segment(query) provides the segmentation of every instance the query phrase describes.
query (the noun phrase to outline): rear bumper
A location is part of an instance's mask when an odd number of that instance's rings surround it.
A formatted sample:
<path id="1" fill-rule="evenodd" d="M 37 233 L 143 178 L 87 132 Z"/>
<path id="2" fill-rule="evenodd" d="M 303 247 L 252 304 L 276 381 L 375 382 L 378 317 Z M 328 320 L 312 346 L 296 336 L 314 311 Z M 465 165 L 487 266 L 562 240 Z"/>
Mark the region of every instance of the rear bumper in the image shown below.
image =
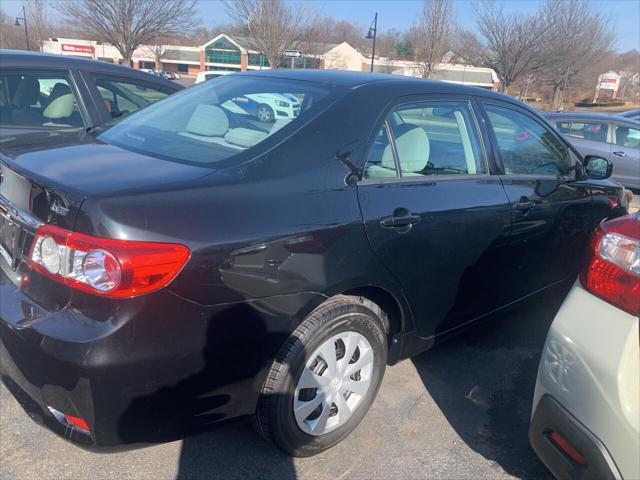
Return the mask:
<path id="1" fill-rule="evenodd" d="M 65 438 L 87 448 L 103 450 L 116 450 L 177 439 L 217 422 L 253 413 L 263 381 L 272 359 L 294 327 L 293 313 L 316 294 L 301 294 L 216 306 L 201 306 L 185 300 L 165 289 L 155 294 L 117 302 L 104 302 L 96 297 L 74 295 L 70 304 L 56 312 L 34 318 L 31 312 L 43 310 L 18 289 L 0 271 L 0 373 L 6 386 L 31 416 Z M 89 427 L 89 435 L 71 428 L 52 415 L 50 408 L 84 420 Z"/>
<path id="2" fill-rule="evenodd" d="M 532 446 L 538 456 L 558 480 L 569 479 L 598 479 L 605 480 L 622 478 L 611 456 L 601 441 L 549 395 L 545 395 L 539 402 L 531 422 L 529 433 L 529 439 Z M 555 432 L 565 439 L 586 461 L 585 465 L 578 463 L 560 449 L 558 445 L 551 439 L 551 432 Z"/>
<path id="3" fill-rule="evenodd" d="M 637 458 L 640 446 L 640 348 L 638 343 L 639 319 L 617 308 L 589 293 L 577 281 L 565 299 L 552 324 L 545 343 L 538 372 L 533 404 L 532 432 L 539 411 L 550 410 L 549 405 L 541 410 L 544 398 L 552 398 L 579 426 L 593 435 L 609 454 L 622 478 L 640 478 L 640 463 Z M 553 455 L 541 447 L 540 430 L 538 425 L 538 432 L 531 434 L 531 442 L 541 457 Z M 560 475 L 550 466 L 559 478 L 583 478 L 581 473 L 585 468 L 572 469 L 570 477 Z"/>

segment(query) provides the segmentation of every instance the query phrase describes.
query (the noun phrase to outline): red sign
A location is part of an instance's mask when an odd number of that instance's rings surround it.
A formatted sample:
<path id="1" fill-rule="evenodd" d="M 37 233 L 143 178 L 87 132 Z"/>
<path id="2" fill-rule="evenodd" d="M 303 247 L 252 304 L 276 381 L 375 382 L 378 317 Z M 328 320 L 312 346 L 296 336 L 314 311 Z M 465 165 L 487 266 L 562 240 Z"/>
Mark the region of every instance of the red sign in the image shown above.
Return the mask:
<path id="1" fill-rule="evenodd" d="M 61 48 L 63 52 L 84 53 L 94 54 L 95 50 L 94 46 L 88 45 L 66 44 L 61 44 Z"/>

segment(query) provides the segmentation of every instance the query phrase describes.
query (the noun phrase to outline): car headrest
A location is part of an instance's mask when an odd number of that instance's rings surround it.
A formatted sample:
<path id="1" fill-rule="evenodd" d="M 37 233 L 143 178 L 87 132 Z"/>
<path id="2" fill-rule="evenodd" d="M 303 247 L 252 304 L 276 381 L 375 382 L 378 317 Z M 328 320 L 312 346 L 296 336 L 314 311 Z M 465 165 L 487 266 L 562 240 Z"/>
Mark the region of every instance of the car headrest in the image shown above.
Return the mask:
<path id="1" fill-rule="evenodd" d="M 229 128 L 229 122 L 227 116 L 220 107 L 212 105 L 198 105 L 195 109 L 186 127 L 187 132 L 197 135 L 213 137 L 214 136 L 224 136 L 227 132 Z"/>
<path id="2" fill-rule="evenodd" d="M 38 80 L 29 76 L 24 76 L 20 81 L 17 87 L 12 100 L 12 104 L 17 107 L 24 107 L 33 105 L 38 102 L 40 93 L 40 85 Z"/>
<path id="3" fill-rule="evenodd" d="M 405 173 L 418 173 L 425 169 L 429 160 L 430 149 L 430 145 L 428 137 L 424 129 L 416 125 L 405 123 L 394 129 L 396 149 L 398 153 L 401 171 Z M 385 149 L 381 161 L 381 166 L 385 168 L 395 169 L 394 159 L 390 144 Z"/>
<path id="4" fill-rule="evenodd" d="M 246 148 L 249 148 L 266 139 L 270 135 L 265 132 L 244 128 L 236 128 L 229 131 L 223 138 L 230 144 Z"/>
<path id="5" fill-rule="evenodd" d="M 45 118 L 54 119 L 67 118 L 71 116 L 73 112 L 74 102 L 74 97 L 72 93 L 69 93 L 58 97 L 51 101 L 45 109 L 42 114 Z"/>

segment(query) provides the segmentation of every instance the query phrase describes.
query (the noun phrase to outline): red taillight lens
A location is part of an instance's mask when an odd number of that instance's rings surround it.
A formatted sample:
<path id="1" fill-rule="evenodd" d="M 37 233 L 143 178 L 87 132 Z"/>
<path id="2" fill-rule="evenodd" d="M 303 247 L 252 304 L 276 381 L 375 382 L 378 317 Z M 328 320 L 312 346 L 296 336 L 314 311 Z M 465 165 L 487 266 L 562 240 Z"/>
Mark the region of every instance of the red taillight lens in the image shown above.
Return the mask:
<path id="1" fill-rule="evenodd" d="M 592 242 L 588 264 L 580 275 L 581 282 L 588 291 L 623 310 L 640 317 L 640 220 L 636 217 L 624 217 L 619 219 L 603 224 L 595 234 Z"/>
<path id="2" fill-rule="evenodd" d="M 78 289 L 109 297 L 130 297 L 158 290 L 173 280 L 189 258 L 189 248 L 179 244 L 119 240 L 100 238 L 69 231 L 52 225 L 45 225 L 39 228 L 31 248 L 30 264 L 42 274 Z"/>

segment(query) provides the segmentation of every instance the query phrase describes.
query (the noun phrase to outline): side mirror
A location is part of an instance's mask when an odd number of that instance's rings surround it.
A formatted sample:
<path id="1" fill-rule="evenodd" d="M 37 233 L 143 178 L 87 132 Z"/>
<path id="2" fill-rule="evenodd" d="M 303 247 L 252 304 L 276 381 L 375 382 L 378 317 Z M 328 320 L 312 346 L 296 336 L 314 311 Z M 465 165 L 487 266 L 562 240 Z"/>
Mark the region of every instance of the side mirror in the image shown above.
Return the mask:
<path id="1" fill-rule="evenodd" d="M 583 166 L 586 174 L 588 178 L 593 179 L 604 179 L 609 178 L 612 174 L 613 168 L 613 164 L 608 160 L 604 158 L 596 156 L 587 156 L 584 160 Z"/>

